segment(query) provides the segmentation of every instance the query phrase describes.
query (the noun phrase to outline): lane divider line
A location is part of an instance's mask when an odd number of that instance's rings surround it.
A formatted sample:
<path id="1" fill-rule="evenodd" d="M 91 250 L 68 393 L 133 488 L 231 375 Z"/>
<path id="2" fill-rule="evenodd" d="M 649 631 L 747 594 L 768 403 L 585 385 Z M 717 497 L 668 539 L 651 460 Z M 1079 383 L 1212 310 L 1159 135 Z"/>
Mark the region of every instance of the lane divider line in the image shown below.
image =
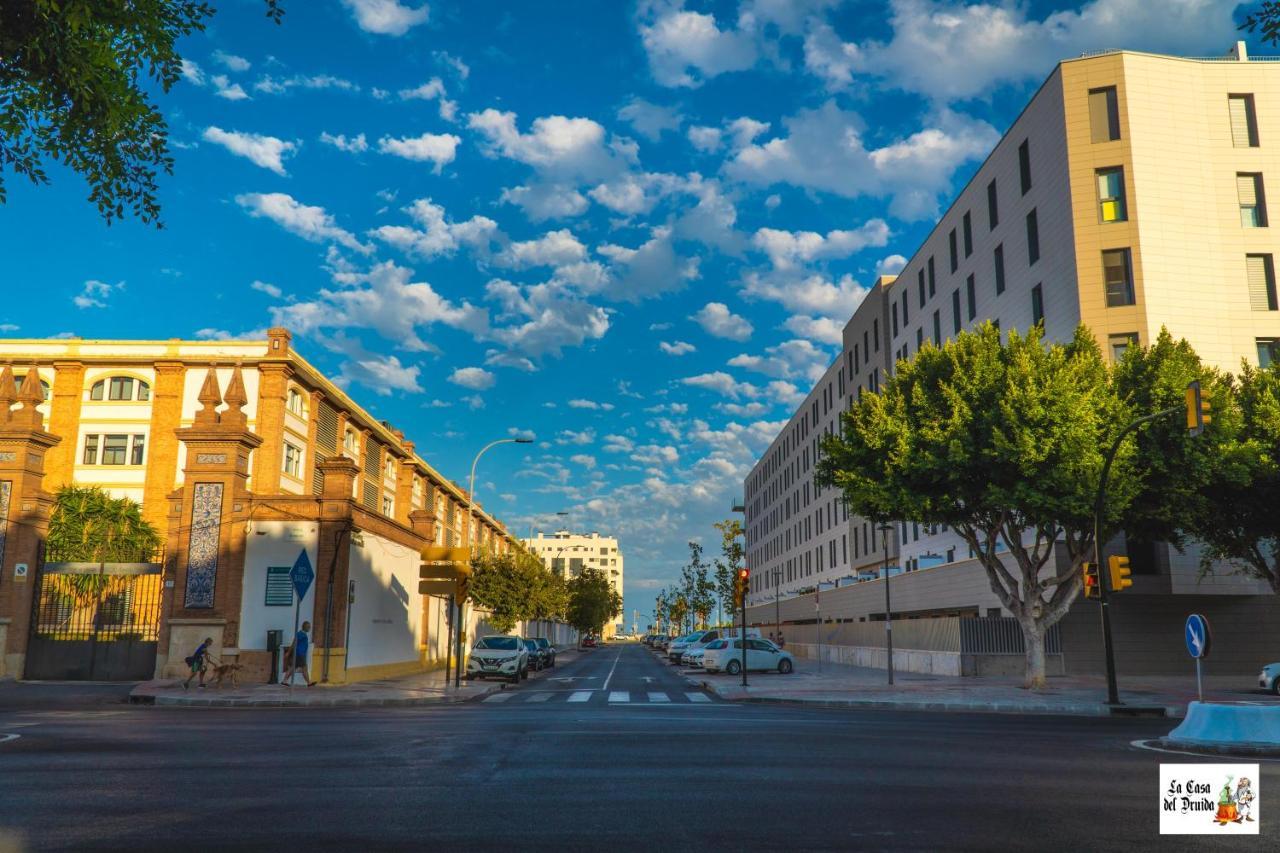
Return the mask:
<path id="1" fill-rule="evenodd" d="M 606 679 L 602 688 L 604 690 L 608 690 L 608 687 L 621 655 L 620 651 L 615 658 L 615 660 Z"/>

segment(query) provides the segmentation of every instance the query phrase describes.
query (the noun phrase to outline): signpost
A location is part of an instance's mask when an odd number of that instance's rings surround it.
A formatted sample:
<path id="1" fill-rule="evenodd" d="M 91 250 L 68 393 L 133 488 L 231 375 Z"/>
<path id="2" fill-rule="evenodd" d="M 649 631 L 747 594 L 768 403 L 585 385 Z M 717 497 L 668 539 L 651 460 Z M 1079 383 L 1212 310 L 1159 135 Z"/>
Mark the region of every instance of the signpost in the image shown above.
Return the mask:
<path id="1" fill-rule="evenodd" d="M 1190 614 L 1187 619 L 1184 629 L 1184 640 L 1189 653 L 1196 662 L 1197 688 L 1200 702 L 1203 702 L 1201 663 L 1202 659 L 1208 656 L 1212 642 L 1212 638 L 1209 624 L 1206 618 L 1199 614 Z"/>
<path id="2" fill-rule="evenodd" d="M 289 577 L 293 584 L 296 595 L 294 636 L 291 641 L 296 653 L 296 639 L 299 627 L 301 601 L 306 594 L 315 578 L 315 574 L 305 548 L 300 551 L 301 552 L 290 570 Z M 297 662 L 295 658 L 295 666 Z"/>

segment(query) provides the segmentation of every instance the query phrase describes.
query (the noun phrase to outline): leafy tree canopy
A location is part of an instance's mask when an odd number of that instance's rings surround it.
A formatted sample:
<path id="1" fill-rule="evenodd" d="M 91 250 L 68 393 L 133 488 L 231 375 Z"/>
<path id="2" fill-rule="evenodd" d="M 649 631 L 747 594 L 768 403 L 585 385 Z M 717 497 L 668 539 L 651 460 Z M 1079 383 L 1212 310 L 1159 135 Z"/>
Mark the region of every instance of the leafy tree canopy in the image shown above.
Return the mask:
<path id="1" fill-rule="evenodd" d="M 68 485 L 58 489 L 51 514 L 46 543 L 47 551 L 51 558 L 63 561 L 105 562 L 139 562 L 151 560 L 162 544 L 162 539 L 153 526 L 142 518 L 140 505 L 127 498 L 114 498 L 101 488 Z"/>
<path id="2" fill-rule="evenodd" d="M 580 632 L 601 632 L 605 624 L 619 615 L 622 610 L 622 599 L 604 572 L 595 568 L 585 568 L 581 574 L 568 581 L 568 597 L 567 622 Z"/>

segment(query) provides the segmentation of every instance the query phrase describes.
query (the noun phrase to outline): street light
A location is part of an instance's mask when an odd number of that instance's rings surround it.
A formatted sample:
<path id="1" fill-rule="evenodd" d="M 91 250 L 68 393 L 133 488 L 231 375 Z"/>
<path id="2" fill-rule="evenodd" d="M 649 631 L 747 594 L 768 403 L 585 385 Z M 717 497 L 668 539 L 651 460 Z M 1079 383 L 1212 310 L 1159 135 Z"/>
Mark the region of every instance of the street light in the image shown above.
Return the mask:
<path id="1" fill-rule="evenodd" d="M 495 446 L 506 443 L 529 444 L 535 440 L 531 437 L 526 438 L 509 438 L 496 440 L 486 445 L 478 452 L 473 460 L 470 473 L 468 495 L 468 521 L 466 531 L 470 544 L 473 556 L 479 545 L 478 539 L 474 530 L 474 501 L 476 469 L 479 460 L 486 451 Z M 465 611 L 465 602 L 458 602 L 458 610 L 459 622 L 456 640 L 456 651 L 458 666 L 455 670 L 455 687 L 460 688 L 462 655 L 462 639 Z"/>
<path id="2" fill-rule="evenodd" d="M 892 527 L 889 523 L 882 523 L 878 527 L 882 534 L 882 546 L 884 551 L 885 595 L 885 614 L 888 684 L 893 686 L 894 680 L 893 648 L 892 639 L 892 617 L 890 592 L 889 555 L 887 543 L 887 536 Z"/>

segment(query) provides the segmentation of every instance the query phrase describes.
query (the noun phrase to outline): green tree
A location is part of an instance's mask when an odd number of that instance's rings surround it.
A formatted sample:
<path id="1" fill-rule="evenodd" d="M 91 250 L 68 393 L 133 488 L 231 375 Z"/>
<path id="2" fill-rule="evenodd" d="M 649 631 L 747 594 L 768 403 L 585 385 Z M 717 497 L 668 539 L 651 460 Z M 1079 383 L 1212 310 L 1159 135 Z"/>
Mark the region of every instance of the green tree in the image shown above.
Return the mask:
<path id="1" fill-rule="evenodd" d="M 148 562 L 162 545 L 161 536 L 150 523 L 143 519 L 140 506 L 129 498 L 114 498 L 101 488 L 68 485 L 60 488 L 56 494 L 50 517 L 46 546 L 49 557 L 62 561 L 104 562 Z"/>
<path id="2" fill-rule="evenodd" d="M 539 559 L 522 550 L 499 555 L 481 554 L 471 559 L 472 573 L 467 596 L 490 613 L 488 620 L 496 629 L 504 633 L 511 632 L 519 621 L 534 618 L 557 618 L 564 612 L 563 602 L 559 590 L 563 588 L 563 580 L 558 584 L 552 574 Z"/>
<path id="3" fill-rule="evenodd" d="M 1280 44 L 1280 3 L 1275 0 L 1264 0 L 1257 8 L 1247 14 L 1239 27 L 1252 33 L 1259 33 L 1263 41 L 1275 45 Z"/>
<path id="4" fill-rule="evenodd" d="M 721 533 L 721 557 L 715 560 L 715 593 L 718 599 L 721 612 L 718 622 L 723 623 L 723 612 L 728 601 L 728 609 L 732 612 L 733 608 L 732 604 L 736 577 L 744 559 L 743 536 L 744 532 L 741 522 L 737 519 L 728 519 L 712 525 Z"/>
<path id="5" fill-rule="evenodd" d="M 178 39 L 202 30 L 215 8 L 205 0 L 6 0 L 0 4 L 0 204 L 6 200 L 4 173 L 9 170 L 38 184 L 48 184 L 45 160 L 59 161 L 82 176 L 89 185 L 89 199 L 108 223 L 125 215 L 126 209 L 146 223 L 159 222 L 156 173 L 172 174 L 167 124 L 146 90 L 155 84 L 166 94 L 181 75 L 182 60 L 175 47 Z M 267 16 L 278 23 L 283 12 L 280 0 L 266 0 Z"/>
<path id="6" fill-rule="evenodd" d="M 1213 561 L 1229 561 L 1250 575 L 1267 581 L 1276 593 L 1280 593 L 1280 411 L 1280 363 L 1266 368 L 1243 366 L 1235 396 L 1239 414 L 1238 429 L 1223 455 L 1225 461 L 1215 469 L 1213 481 L 1203 490 L 1203 500 L 1189 516 L 1189 532 L 1206 544 L 1203 566 L 1209 570 Z M 1213 424 L 1219 421 L 1221 407 L 1215 403 Z"/>
<path id="7" fill-rule="evenodd" d="M 568 593 L 567 622 L 580 632 L 591 632 L 602 633 L 604 624 L 620 615 L 622 608 L 622 599 L 605 573 L 597 568 L 587 568 L 568 582 Z"/>
<path id="8" fill-rule="evenodd" d="M 1005 344 L 998 329 L 988 323 L 937 348 L 927 344 L 912 361 L 900 361 L 881 393 L 865 395 L 842 419 L 843 433 L 823 440 L 816 481 L 841 489 L 851 511 L 875 520 L 896 519 L 948 525 L 965 540 L 986 572 L 993 594 L 1018 621 L 1024 637 L 1027 687 L 1040 688 L 1045 684 L 1045 632 L 1065 614 L 1081 589 L 1081 565 L 1092 556 L 1094 497 L 1106 448 L 1127 422 L 1128 408 L 1118 399 L 1092 333 L 1081 326 L 1070 343 L 1045 345 L 1038 326 L 1023 335 L 1011 330 Z M 1103 535 L 1114 529 L 1135 493 L 1131 445 L 1125 446 L 1115 461 Z M 1054 560 L 1055 544 L 1066 553 L 1062 564 Z"/>

